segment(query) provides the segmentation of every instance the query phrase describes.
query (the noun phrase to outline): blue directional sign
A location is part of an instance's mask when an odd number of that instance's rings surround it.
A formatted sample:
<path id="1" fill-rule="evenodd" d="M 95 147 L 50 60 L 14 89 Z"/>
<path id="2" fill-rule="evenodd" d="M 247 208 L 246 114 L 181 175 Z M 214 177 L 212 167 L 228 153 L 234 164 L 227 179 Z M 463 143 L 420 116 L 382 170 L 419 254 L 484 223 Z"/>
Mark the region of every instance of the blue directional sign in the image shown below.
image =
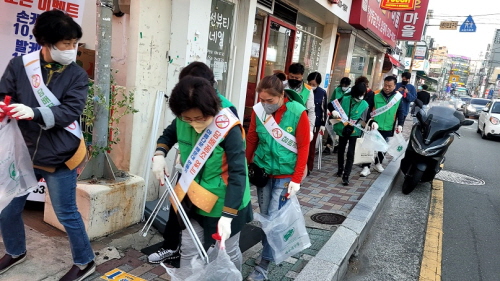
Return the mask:
<path id="1" fill-rule="evenodd" d="M 476 26 L 473 19 L 471 15 L 470 14 L 462 24 L 460 27 L 459 33 L 460 32 L 476 32 Z"/>

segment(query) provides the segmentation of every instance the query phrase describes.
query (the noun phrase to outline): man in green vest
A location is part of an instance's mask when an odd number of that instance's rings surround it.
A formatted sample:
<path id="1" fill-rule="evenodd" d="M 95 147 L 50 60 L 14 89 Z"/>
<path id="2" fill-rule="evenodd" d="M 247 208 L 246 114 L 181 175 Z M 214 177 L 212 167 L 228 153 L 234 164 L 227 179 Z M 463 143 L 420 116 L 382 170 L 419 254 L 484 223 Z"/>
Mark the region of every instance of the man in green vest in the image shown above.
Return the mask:
<path id="1" fill-rule="evenodd" d="M 351 89 L 350 85 L 351 83 L 351 79 L 347 77 L 343 77 L 340 81 L 340 84 L 335 88 L 330 97 L 329 103 L 330 101 L 330 103 L 334 100 L 339 100 L 346 95 L 350 94 Z M 326 142 L 326 146 L 323 152 L 325 154 L 330 154 L 333 150 L 333 153 L 337 153 L 337 147 L 338 141 L 336 140 L 338 136 L 331 136 L 329 135 Z"/>
<path id="2" fill-rule="evenodd" d="M 394 105 L 384 112 L 368 120 L 367 126 L 373 130 L 377 129 L 387 142 L 388 138 L 394 136 L 395 123 L 397 122 L 397 126 L 396 133 L 401 133 L 405 118 L 404 113 L 403 106 L 400 99 Z M 368 110 L 373 113 L 373 111 L 379 110 L 386 105 L 390 103 L 392 99 L 396 97 L 399 92 L 396 91 L 396 87 L 397 79 L 393 76 L 387 76 L 384 80 L 384 84 L 383 88 L 380 92 L 375 94 L 373 100 L 368 100 L 369 106 Z M 385 170 L 381 164 L 384 158 L 384 154 L 379 151 L 375 161 L 375 170 L 381 173 Z M 370 172 L 370 164 L 364 164 L 360 176 L 367 176 Z"/>
<path id="3" fill-rule="evenodd" d="M 303 65 L 299 63 L 294 63 L 289 66 L 288 71 L 288 80 L 284 83 L 285 89 L 290 89 L 296 91 L 302 99 L 302 103 L 306 108 L 310 126 L 310 135 L 312 140 L 312 134 L 315 124 L 316 116 L 315 112 L 314 95 L 311 87 L 303 81 L 303 77 L 305 69 Z"/>

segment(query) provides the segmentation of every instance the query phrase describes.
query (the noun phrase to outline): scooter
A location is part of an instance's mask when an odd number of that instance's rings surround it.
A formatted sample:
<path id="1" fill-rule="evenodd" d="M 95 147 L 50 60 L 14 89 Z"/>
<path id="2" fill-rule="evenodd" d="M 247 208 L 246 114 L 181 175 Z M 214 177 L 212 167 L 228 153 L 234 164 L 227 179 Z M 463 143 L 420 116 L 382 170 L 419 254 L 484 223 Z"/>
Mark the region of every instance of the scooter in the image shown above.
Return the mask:
<path id="1" fill-rule="evenodd" d="M 420 182 L 431 182 L 441 170 L 445 161 L 445 155 L 450 145 L 453 143 L 455 134 L 460 138 L 460 134 L 457 132 L 461 126 L 468 126 L 474 123 L 472 120 L 466 120 L 462 113 L 452 108 L 443 106 L 433 106 L 427 112 L 422 109 L 423 105 L 420 100 L 416 100 L 414 104 L 417 122 L 413 125 L 408 146 L 400 165 L 400 169 L 405 176 L 402 188 L 403 195 L 411 193 Z"/>

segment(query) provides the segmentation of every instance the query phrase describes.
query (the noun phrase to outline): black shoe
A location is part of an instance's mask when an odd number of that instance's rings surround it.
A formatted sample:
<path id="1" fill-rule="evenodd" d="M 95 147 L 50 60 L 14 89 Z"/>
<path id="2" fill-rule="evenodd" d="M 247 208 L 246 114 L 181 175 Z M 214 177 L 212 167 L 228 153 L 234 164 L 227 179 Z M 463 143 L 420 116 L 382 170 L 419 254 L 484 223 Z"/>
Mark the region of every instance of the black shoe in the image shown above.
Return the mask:
<path id="1" fill-rule="evenodd" d="M 333 153 L 338 153 L 338 148 L 336 145 L 333 149 Z"/>
<path id="2" fill-rule="evenodd" d="M 326 147 L 323 151 L 322 154 L 329 154 L 327 155 L 331 154 L 331 152 L 329 148 L 330 147 Z"/>
<path id="3" fill-rule="evenodd" d="M 91 274 L 95 272 L 96 266 L 95 262 L 91 261 L 83 270 L 78 267 L 77 265 L 73 265 L 72 268 L 58 281 L 80 281 L 91 275 Z"/>
<path id="4" fill-rule="evenodd" d="M 23 262 L 26 258 L 26 253 L 23 254 L 23 255 L 16 257 L 18 258 L 13 258 L 11 255 L 7 254 L 4 255 L 0 260 L 0 274 L 2 274 L 8 270 L 12 267 Z"/>
<path id="5" fill-rule="evenodd" d="M 308 170 L 307 172 L 307 176 L 310 176 L 311 170 Z"/>
<path id="6" fill-rule="evenodd" d="M 344 175 L 342 178 L 342 184 L 345 186 L 349 185 L 349 177 Z"/>
<path id="7" fill-rule="evenodd" d="M 343 169 L 339 168 L 336 174 L 338 176 L 336 177 L 341 177 L 343 173 Z"/>

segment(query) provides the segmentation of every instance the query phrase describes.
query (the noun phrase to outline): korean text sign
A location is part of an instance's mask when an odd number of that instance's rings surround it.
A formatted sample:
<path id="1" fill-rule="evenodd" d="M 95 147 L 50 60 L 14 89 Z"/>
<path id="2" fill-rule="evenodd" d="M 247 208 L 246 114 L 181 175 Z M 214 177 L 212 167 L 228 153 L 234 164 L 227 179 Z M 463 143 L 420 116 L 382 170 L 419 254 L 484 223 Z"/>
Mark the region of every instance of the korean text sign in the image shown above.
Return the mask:
<path id="1" fill-rule="evenodd" d="M 380 0 L 380 5 L 381 9 L 393 11 L 403 11 L 414 10 L 415 8 L 416 0 Z"/>
<path id="2" fill-rule="evenodd" d="M 420 41 L 421 39 L 426 19 L 429 0 L 416 0 L 416 9 L 413 11 L 407 11 L 401 12 L 401 20 L 397 38 L 399 40 L 416 41 Z"/>
<path id="3" fill-rule="evenodd" d="M 368 29 L 374 33 L 383 41 L 392 47 L 396 46 L 396 38 L 398 30 L 400 18 L 400 13 L 383 10 L 380 8 L 379 1 L 375 0 L 353 0 L 349 22 L 350 24 L 359 29 Z"/>
<path id="4" fill-rule="evenodd" d="M 56 9 L 62 10 L 69 14 L 78 24 L 82 24 L 83 13 L 85 0 L 0 0 L 0 9 L 1 13 L 0 22 L 0 48 L 2 51 L 0 54 L 0 75 L 2 74 L 10 60 L 14 57 L 19 56 L 39 50 L 41 47 L 37 44 L 32 32 L 35 22 L 39 15 L 45 11 Z"/>

